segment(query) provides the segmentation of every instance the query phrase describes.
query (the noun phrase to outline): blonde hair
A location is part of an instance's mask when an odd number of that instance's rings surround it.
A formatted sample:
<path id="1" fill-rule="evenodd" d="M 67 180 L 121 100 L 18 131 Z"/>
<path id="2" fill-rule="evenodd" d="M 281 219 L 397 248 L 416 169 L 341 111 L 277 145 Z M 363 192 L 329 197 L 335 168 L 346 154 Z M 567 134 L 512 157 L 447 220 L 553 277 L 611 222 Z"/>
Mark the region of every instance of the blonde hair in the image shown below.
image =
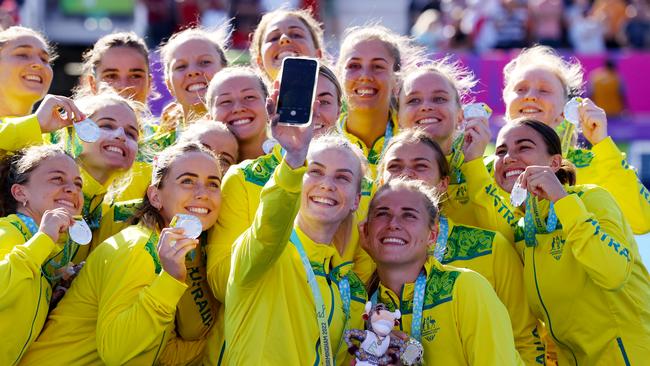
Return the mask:
<path id="1" fill-rule="evenodd" d="M 566 60 L 559 55 L 552 47 L 538 45 L 531 48 L 522 50 L 518 56 L 507 64 L 503 69 L 504 81 L 504 87 L 503 92 L 505 100 L 505 94 L 509 91 L 513 81 L 512 77 L 518 71 L 537 67 L 545 69 L 557 76 L 563 86 L 566 99 L 580 95 L 583 90 L 583 69 L 581 64 L 575 59 Z"/>
<path id="2" fill-rule="evenodd" d="M 307 161 L 315 149 L 320 148 L 334 148 L 349 152 L 358 160 L 359 166 L 359 182 L 358 191 L 361 192 L 362 184 L 365 178 L 368 178 L 368 162 L 365 156 L 359 147 L 352 143 L 346 138 L 338 132 L 331 132 L 319 136 L 315 138 L 310 142 L 307 157 Z"/>
<path id="3" fill-rule="evenodd" d="M 254 68 L 247 66 L 231 66 L 223 69 L 216 74 L 215 75 L 210 82 L 206 94 L 205 102 L 208 113 L 214 101 L 217 86 L 225 80 L 234 77 L 250 77 L 255 79 L 258 83 L 264 99 L 266 99 L 269 95 L 269 90 L 264 77 Z"/>
<path id="4" fill-rule="evenodd" d="M 255 61 L 259 57 L 261 57 L 261 48 L 264 41 L 264 35 L 269 24 L 274 20 L 281 17 L 294 17 L 301 21 L 308 30 L 313 40 L 315 49 L 320 50 L 322 54 L 325 54 L 322 25 L 313 16 L 309 10 L 303 9 L 282 9 L 282 8 L 270 12 L 263 15 L 259 23 L 252 36 L 249 52 L 251 56 L 251 60 Z M 266 72 L 262 70 L 265 76 Z"/>
<path id="5" fill-rule="evenodd" d="M 43 34 L 30 28 L 25 27 L 21 26 L 12 26 L 4 30 L 0 31 L 0 49 L 5 46 L 5 44 L 19 37 L 26 36 L 31 36 L 36 38 L 44 43 L 46 51 L 48 54 L 50 63 L 55 59 L 57 55 L 56 55 L 52 45 L 48 41 Z"/>
<path id="6" fill-rule="evenodd" d="M 225 51 L 230 33 L 230 22 L 226 22 L 215 28 L 207 29 L 199 27 L 188 28 L 173 34 L 165 44 L 161 45 L 159 50 L 164 67 L 164 74 L 165 80 L 169 80 L 170 70 L 172 55 L 176 48 L 181 44 L 190 40 L 197 39 L 202 39 L 213 44 L 218 55 L 222 67 L 226 67 L 228 64 Z"/>
<path id="7" fill-rule="evenodd" d="M 471 102 L 470 96 L 473 88 L 478 84 L 478 80 L 476 79 L 474 74 L 470 69 L 465 67 L 458 60 L 453 60 L 451 56 L 445 56 L 444 58 L 433 60 L 424 59 L 419 62 L 413 64 L 402 73 L 402 79 L 400 85 L 400 91 L 405 80 L 427 73 L 437 73 L 450 83 L 455 92 L 455 98 L 459 106 L 466 103 Z"/>

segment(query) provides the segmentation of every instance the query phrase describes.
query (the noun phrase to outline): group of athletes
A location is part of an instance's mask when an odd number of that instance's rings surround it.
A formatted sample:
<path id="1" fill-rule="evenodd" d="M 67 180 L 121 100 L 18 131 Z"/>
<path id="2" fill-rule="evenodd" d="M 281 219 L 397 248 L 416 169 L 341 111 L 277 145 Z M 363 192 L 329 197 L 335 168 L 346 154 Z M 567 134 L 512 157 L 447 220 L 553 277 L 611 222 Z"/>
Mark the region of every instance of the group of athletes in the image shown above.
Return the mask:
<path id="1" fill-rule="evenodd" d="M 425 365 L 642 365 L 650 362 L 650 277 L 640 258 L 634 235 L 650 231 L 650 195 L 609 136 L 605 112 L 587 98 L 579 99 L 584 74 L 578 61 L 564 59 L 551 48 L 538 46 L 523 50 L 503 70 L 506 125 L 498 133 L 494 156 L 485 156 L 490 137 L 489 113 L 468 113 L 471 93 L 478 82 L 471 71 L 448 58 L 430 59 L 407 38 L 378 25 L 347 29 L 335 63 L 330 66 L 321 26 L 306 10 L 275 10 L 263 16 L 251 40 L 251 66 L 230 66 L 225 52 L 224 31 L 189 28 L 173 35 L 160 49 L 166 85 L 174 99 L 157 121 L 151 118 L 145 103 L 153 95 L 148 46 L 134 33 L 107 34 L 84 54 L 84 72 L 72 98 L 47 94 L 52 80 L 53 52 L 43 34 L 17 25 L 0 32 L 0 254 L 0 365 L 158 364 L 163 365 L 349 365 L 354 360 L 342 338 L 347 329 L 365 329 L 363 314 L 368 301 L 402 313 L 393 336 L 420 342 Z M 282 60 L 289 55 L 320 58 L 312 125 L 300 128 L 279 124 L 275 111 Z M 189 215 L 200 220 L 202 233 L 197 239 L 175 222 Z M 80 126 L 88 118 L 100 128 L 93 142 L 82 136 Z M 71 231 L 82 220 L 93 234 L 86 246 Z M 575 122 L 565 118 L 564 106 L 572 102 Z M 589 144 L 577 145 L 579 133 Z"/>

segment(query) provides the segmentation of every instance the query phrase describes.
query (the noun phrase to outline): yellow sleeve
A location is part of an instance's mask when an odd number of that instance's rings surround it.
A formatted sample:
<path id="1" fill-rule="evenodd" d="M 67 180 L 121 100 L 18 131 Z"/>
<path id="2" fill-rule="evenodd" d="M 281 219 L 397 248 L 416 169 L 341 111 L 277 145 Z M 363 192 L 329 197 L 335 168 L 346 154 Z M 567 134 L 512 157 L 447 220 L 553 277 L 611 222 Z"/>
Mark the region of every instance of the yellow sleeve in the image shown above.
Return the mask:
<path id="1" fill-rule="evenodd" d="M 566 244 L 570 246 L 572 253 L 592 280 L 598 285 L 607 290 L 616 290 L 625 284 L 632 270 L 632 254 L 626 242 L 625 230 L 626 226 L 622 213 L 611 195 L 601 187 L 595 187 L 585 192 L 580 198 L 577 194 L 571 194 L 555 202 L 555 210 L 565 236 Z"/>
<path id="2" fill-rule="evenodd" d="M 627 162 L 624 155 L 618 148 L 612 139 L 609 137 L 592 147 L 594 158 L 592 162 L 593 168 L 597 171 L 595 179 L 583 183 L 595 184 L 605 188 L 614 197 L 627 221 L 635 234 L 642 234 L 650 232 L 650 194 L 640 181 L 635 171 Z"/>
<path id="3" fill-rule="evenodd" d="M 453 290 L 453 297 L 455 301 L 454 312 L 464 353 L 469 365 L 524 365 L 515 348 L 513 336 L 507 311 L 498 298 L 487 280 L 477 273 L 467 270 L 460 275 Z"/>
<path id="4" fill-rule="evenodd" d="M 147 189 L 151 182 L 152 168 L 150 163 L 139 161 L 135 161 L 130 170 L 126 178 L 125 186 L 117 196 L 115 201 L 126 201 L 138 199 L 142 200 L 146 193 Z"/>
<path id="5" fill-rule="evenodd" d="M 498 297 L 504 304 L 511 320 L 515 346 L 521 357 L 526 365 L 544 365 L 545 349 L 539 337 L 537 330 L 537 320 L 531 311 L 526 296 L 524 282 L 523 265 L 513 245 L 506 240 L 500 233 L 496 233 L 493 246 L 494 270 L 494 288 Z"/>
<path id="6" fill-rule="evenodd" d="M 187 288 L 185 284 L 178 281 L 164 271 L 154 277 L 153 281 L 145 273 L 155 273 L 153 261 L 150 254 L 143 248 L 121 249 L 120 253 L 108 258 L 97 258 L 98 267 L 104 280 L 99 297 L 97 327 L 97 351 L 103 362 L 110 365 L 119 365 L 125 363 L 145 350 L 153 347 L 157 344 L 163 342 L 165 332 L 173 321 L 177 303 Z"/>
<path id="7" fill-rule="evenodd" d="M 224 178 L 221 192 L 222 202 L 217 223 L 208 231 L 207 260 L 207 271 L 208 281 L 215 297 L 221 301 L 225 301 L 225 295 L 230 268 L 232 247 L 236 239 L 250 226 L 248 211 L 249 207 L 248 198 L 244 178 L 237 167 L 229 169 Z"/>
<path id="8" fill-rule="evenodd" d="M 40 125 L 35 114 L 22 117 L 7 117 L 1 118 L 0 125 L 0 149 L 7 151 L 16 151 L 30 145 L 38 144 L 42 144 L 43 142 Z"/>
<path id="9" fill-rule="evenodd" d="M 181 339 L 173 330 L 170 337 L 156 362 L 156 365 L 165 366 L 176 366 L 201 365 L 201 361 L 206 347 L 206 338 L 202 338 L 194 341 L 188 341 Z"/>
<path id="10" fill-rule="evenodd" d="M 302 186 L 302 177 L 306 169 L 302 167 L 293 169 L 283 160 L 274 172 L 273 177 L 265 186 L 260 197 L 261 201 L 251 227 L 240 236 L 234 246 L 229 280 L 244 286 L 249 283 L 253 283 L 271 267 L 283 252 L 289 240 L 300 203 L 300 194 Z"/>
<path id="11" fill-rule="evenodd" d="M 469 200 L 473 207 L 473 219 L 476 224 L 467 224 L 474 226 L 499 232 L 510 242 L 514 242 L 514 227 L 517 221 L 513 211 L 508 202 L 499 194 L 500 190 L 485 166 L 482 159 L 475 159 L 461 165 L 461 171 L 466 178 Z"/>
<path id="12" fill-rule="evenodd" d="M 3 258 L 0 261 L 0 301 L 0 310 L 13 303 L 17 297 L 21 296 L 23 291 L 31 291 L 31 288 L 24 286 L 26 280 L 40 281 L 40 276 L 41 266 L 54 248 L 55 244 L 48 235 L 41 232 L 36 233 L 33 237 L 24 243 L 24 237 L 16 228 L 7 226 L 10 224 L 5 224 L 0 227 L 0 254 Z"/>

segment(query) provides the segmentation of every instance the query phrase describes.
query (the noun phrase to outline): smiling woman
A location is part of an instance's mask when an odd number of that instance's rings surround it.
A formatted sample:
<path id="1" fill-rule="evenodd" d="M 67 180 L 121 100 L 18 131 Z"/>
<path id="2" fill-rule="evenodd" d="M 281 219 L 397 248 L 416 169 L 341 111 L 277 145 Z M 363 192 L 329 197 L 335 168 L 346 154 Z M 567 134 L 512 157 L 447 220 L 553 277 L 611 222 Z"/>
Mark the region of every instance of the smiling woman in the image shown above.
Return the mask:
<path id="1" fill-rule="evenodd" d="M 188 236 L 182 228 L 170 227 L 175 215 L 190 215 L 199 222 L 202 230 L 207 230 L 214 224 L 219 213 L 221 173 L 218 160 L 210 151 L 195 143 L 189 143 L 168 148 L 159 155 L 153 167 L 152 181 L 141 209 L 135 216 L 141 223 L 129 227 L 98 246 L 89 257 L 83 271 L 58 307 L 50 314 L 49 323 L 23 360 L 24 364 L 35 365 L 51 362 L 58 364 L 146 364 L 193 364 L 203 356 L 207 336 L 214 322 L 217 305 L 210 294 L 205 275 L 205 256 L 199 240 Z"/>

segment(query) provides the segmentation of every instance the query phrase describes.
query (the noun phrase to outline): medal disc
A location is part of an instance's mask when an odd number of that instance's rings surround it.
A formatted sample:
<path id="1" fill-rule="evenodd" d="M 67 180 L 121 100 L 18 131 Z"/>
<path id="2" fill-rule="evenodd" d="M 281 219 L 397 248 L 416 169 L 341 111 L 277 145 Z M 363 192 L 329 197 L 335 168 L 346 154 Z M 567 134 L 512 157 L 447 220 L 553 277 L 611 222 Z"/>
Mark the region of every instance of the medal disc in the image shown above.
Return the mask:
<path id="1" fill-rule="evenodd" d="M 468 104 L 463 107 L 464 118 L 467 119 L 471 118 L 480 117 L 488 118 L 491 116 L 492 112 L 491 108 L 487 104 L 483 103 L 471 103 L 473 104 Z"/>
<path id="2" fill-rule="evenodd" d="M 510 196 L 510 200 L 511 204 L 515 207 L 518 207 L 522 205 L 526 199 L 528 194 L 527 190 L 517 183 L 513 186 Z"/>
<path id="3" fill-rule="evenodd" d="M 278 143 L 278 141 L 274 139 L 267 139 L 263 142 L 263 146 L 262 147 L 265 154 L 269 154 L 273 150 L 274 146 Z"/>
<path id="4" fill-rule="evenodd" d="M 423 358 L 423 354 L 424 350 L 422 344 L 415 339 L 411 338 L 407 343 L 403 353 L 401 359 L 403 365 L 417 365 L 421 364 Z"/>
<path id="5" fill-rule="evenodd" d="M 82 141 L 90 143 L 97 141 L 99 139 L 101 131 L 96 123 L 88 118 L 80 122 L 73 123 L 77 135 Z"/>
<path id="6" fill-rule="evenodd" d="M 568 121 L 576 126 L 580 126 L 580 116 L 578 107 L 582 101 L 582 98 L 574 97 L 565 104 L 564 109 L 564 118 Z"/>
<path id="7" fill-rule="evenodd" d="M 174 226 L 175 227 L 180 227 L 184 229 L 184 235 L 189 238 L 193 239 L 197 239 L 201 234 L 203 230 L 201 220 L 195 216 L 184 214 L 177 214 L 176 217 L 178 218 Z"/>
<path id="8" fill-rule="evenodd" d="M 71 226 L 70 226 L 68 230 L 70 238 L 76 243 L 82 245 L 86 245 L 90 243 L 92 239 L 92 232 L 89 227 L 87 223 L 82 219 L 80 220 L 75 220 L 75 223 Z"/>

